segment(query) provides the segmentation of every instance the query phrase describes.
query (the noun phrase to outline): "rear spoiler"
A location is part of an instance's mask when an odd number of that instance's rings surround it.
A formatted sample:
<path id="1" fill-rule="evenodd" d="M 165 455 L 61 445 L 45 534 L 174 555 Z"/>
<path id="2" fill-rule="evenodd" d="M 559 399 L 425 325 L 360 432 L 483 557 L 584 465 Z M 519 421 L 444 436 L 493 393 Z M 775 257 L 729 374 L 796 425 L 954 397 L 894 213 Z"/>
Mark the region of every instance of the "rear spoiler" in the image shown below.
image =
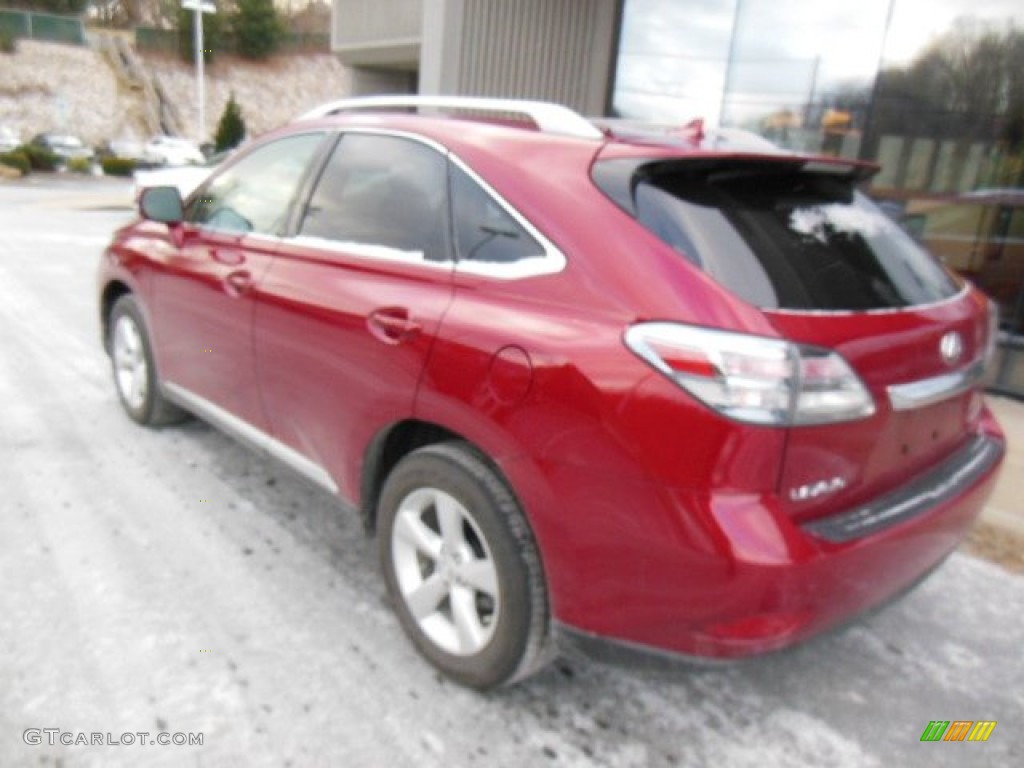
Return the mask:
<path id="1" fill-rule="evenodd" d="M 591 170 L 593 181 L 618 205 L 632 215 L 636 215 L 634 193 L 637 185 L 643 181 L 655 179 L 662 175 L 683 173 L 703 176 L 768 175 L 783 173 L 803 173 L 827 176 L 854 185 L 867 181 L 881 169 L 878 165 L 826 157 L 785 154 L 771 155 L 733 154 L 717 154 L 686 157 L 634 157 L 597 160 Z"/>

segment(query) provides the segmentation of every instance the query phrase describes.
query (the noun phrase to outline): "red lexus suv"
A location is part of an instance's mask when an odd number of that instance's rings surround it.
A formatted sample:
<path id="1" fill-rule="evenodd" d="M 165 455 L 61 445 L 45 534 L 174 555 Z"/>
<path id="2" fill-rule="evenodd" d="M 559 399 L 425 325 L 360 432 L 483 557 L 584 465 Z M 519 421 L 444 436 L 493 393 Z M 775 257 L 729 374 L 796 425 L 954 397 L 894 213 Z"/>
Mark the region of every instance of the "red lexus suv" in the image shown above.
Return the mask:
<path id="1" fill-rule="evenodd" d="M 117 232 L 101 261 L 98 292 L 103 339 L 123 409 L 140 424 L 162 425 L 192 413 L 280 460 L 357 508 L 379 544 L 383 576 L 401 624 L 423 656 L 451 678 L 479 689 L 512 682 L 538 668 L 562 642 L 612 643 L 685 655 L 730 658 L 780 649 L 857 616 L 908 589 L 956 548 L 986 501 L 1004 452 L 1004 438 L 984 403 L 978 384 L 994 344 L 995 314 L 987 297 L 940 265 L 857 190 L 875 168 L 830 158 L 790 154 L 730 132 L 633 130 L 589 121 L 563 107 L 546 103 L 438 97 L 380 97 L 327 104 L 241 150 L 183 202 L 175 188 L 148 188 L 140 198 L 141 218 Z"/>

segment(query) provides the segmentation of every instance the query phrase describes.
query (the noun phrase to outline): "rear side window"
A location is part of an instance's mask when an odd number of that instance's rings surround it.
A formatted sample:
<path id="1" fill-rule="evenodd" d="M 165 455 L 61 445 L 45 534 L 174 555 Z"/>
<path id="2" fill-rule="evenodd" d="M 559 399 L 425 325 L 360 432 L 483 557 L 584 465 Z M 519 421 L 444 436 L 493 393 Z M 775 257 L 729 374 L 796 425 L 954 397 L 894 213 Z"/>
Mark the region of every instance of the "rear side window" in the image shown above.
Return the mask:
<path id="1" fill-rule="evenodd" d="M 451 170 L 454 230 L 459 259 L 465 261 L 500 263 L 510 263 L 544 256 L 544 249 L 502 206 L 463 171 L 453 164 Z"/>
<path id="2" fill-rule="evenodd" d="M 837 176 L 787 169 L 779 172 L 730 170 L 695 173 L 662 173 L 640 182 L 635 191 L 636 215 L 641 223 L 731 291 L 751 303 L 766 309 L 865 310 L 904 307 L 934 302 L 955 295 L 959 287 L 942 267 L 848 181 Z"/>

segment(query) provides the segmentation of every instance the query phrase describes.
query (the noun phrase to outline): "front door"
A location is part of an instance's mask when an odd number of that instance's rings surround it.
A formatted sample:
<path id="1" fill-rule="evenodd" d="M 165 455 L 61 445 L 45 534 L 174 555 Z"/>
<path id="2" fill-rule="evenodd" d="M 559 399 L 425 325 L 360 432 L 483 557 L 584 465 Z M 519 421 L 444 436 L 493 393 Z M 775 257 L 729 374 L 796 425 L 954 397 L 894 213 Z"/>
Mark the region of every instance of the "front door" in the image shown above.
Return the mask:
<path id="1" fill-rule="evenodd" d="M 161 331 L 157 342 L 162 375 L 166 383 L 262 430 L 266 426 L 255 376 L 252 341 L 253 292 L 266 273 L 304 175 L 324 137 L 321 132 L 288 137 L 260 147 L 211 180 L 189 200 L 178 248 L 155 270 L 153 286 L 155 325 Z"/>

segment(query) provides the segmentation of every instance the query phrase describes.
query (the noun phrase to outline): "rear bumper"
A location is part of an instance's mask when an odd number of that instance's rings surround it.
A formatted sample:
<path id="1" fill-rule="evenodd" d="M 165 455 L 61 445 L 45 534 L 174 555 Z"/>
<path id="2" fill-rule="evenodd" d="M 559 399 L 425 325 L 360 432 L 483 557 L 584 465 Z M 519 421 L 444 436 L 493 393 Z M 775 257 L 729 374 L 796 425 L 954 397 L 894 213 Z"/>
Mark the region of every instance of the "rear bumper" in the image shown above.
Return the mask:
<path id="1" fill-rule="evenodd" d="M 860 507 L 802 525 L 804 531 L 831 542 L 840 543 L 848 542 L 880 532 L 892 526 L 920 515 L 945 502 L 953 501 L 995 469 L 1001 461 L 1005 452 L 1005 446 L 1002 440 L 984 434 L 977 436 L 959 451 L 935 468 L 903 487 Z"/>
<path id="2" fill-rule="evenodd" d="M 556 622 L 555 627 L 555 636 L 560 653 L 580 655 L 592 660 L 643 668 L 672 669 L 679 663 L 702 667 L 726 666 L 746 659 L 755 658 L 759 653 L 784 652 L 798 642 L 794 641 L 778 647 L 754 652 L 716 656 L 708 654 L 700 655 L 665 649 L 587 633 Z M 846 625 L 885 609 L 890 603 L 895 602 L 914 589 L 945 563 L 946 558 L 942 558 L 910 584 L 884 601 L 863 613 L 850 617 L 846 624 L 833 625 L 823 630 L 824 634 L 841 631 Z"/>
<path id="3" fill-rule="evenodd" d="M 590 557 L 577 560 L 579 592 L 571 600 L 556 599 L 556 621 L 573 637 L 602 637 L 631 647 L 706 658 L 730 659 L 782 649 L 855 618 L 904 593 L 942 562 L 963 540 L 991 492 L 1006 445 L 991 421 L 992 432 L 980 433 L 954 456 L 895 491 L 868 504 L 800 525 L 784 514 L 773 496 L 726 494 L 688 494 L 664 489 L 647 497 L 656 538 L 619 536 L 617 560 L 604 560 L 602 570 L 589 573 Z M 623 547 L 634 552 L 626 562 L 622 555 Z"/>

